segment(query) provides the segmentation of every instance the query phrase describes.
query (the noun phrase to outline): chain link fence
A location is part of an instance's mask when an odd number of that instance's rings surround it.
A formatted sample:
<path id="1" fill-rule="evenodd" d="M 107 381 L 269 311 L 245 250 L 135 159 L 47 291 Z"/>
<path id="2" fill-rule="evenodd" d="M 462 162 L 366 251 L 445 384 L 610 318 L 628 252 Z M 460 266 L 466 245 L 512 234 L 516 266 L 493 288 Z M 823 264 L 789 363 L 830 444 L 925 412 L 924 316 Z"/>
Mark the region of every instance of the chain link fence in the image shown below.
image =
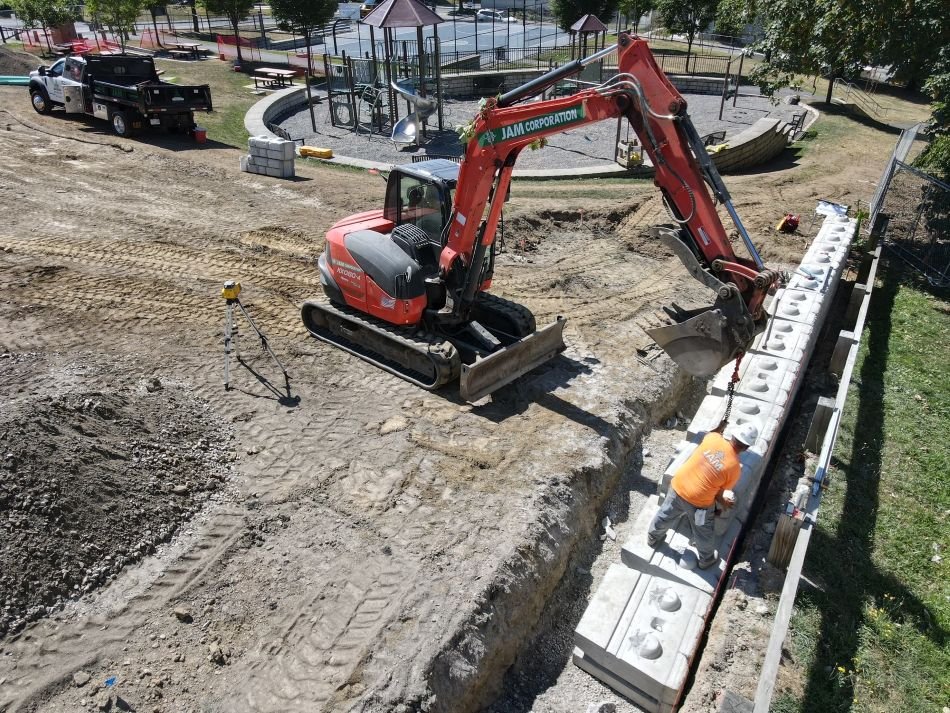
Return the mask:
<path id="1" fill-rule="evenodd" d="M 886 167 L 871 204 L 869 225 L 876 231 L 888 252 L 904 261 L 923 274 L 933 286 L 944 287 L 950 286 L 950 185 L 906 162 L 921 128 L 919 124 L 903 132 Z"/>

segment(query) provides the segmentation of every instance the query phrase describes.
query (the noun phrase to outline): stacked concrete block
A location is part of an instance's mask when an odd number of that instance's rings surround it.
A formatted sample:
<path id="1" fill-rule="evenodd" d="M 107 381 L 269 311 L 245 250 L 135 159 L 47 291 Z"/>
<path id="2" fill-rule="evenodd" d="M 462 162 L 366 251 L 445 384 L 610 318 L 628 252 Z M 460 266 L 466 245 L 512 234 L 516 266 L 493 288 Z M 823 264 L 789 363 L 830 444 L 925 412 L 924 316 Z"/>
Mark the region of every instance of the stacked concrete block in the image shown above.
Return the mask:
<path id="1" fill-rule="evenodd" d="M 621 551 L 621 564 L 612 566 L 576 630 L 574 663 L 650 712 L 665 713 L 674 709 L 685 682 L 682 663 L 691 661 L 700 640 L 691 634 L 694 624 L 708 615 L 711 600 L 722 583 L 727 562 L 743 525 L 752 515 L 751 506 L 776 445 L 788 411 L 801 382 L 846 259 L 856 224 L 846 218 L 830 217 L 825 222 L 795 275 L 770 303 L 771 320 L 741 364 L 728 428 L 753 420 L 762 434 L 755 445 L 740 455 L 740 479 L 735 488 L 737 505 L 714 520 L 720 563 L 707 570 L 698 570 L 688 524 L 681 519 L 657 549 L 646 545 L 648 529 L 675 472 L 696 448 L 704 434 L 719 425 L 726 407 L 727 388 L 735 367 L 728 363 L 712 381 L 711 393 L 701 404 L 690 423 L 686 439 L 678 443 L 655 496 L 651 496 L 632 524 L 632 530 Z M 666 623 L 670 616 L 645 603 L 648 589 L 669 586 L 683 604 L 675 625 Z M 665 657 L 673 645 L 658 637 L 650 619 L 683 633 L 674 657 Z"/>
<path id="2" fill-rule="evenodd" d="M 295 176 L 295 146 L 294 142 L 275 137 L 265 136 L 258 136 L 249 138 L 249 155 L 241 157 L 241 171 L 281 178 L 291 178 Z"/>
<path id="3" fill-rule="evenodd" d="M 611 678 L 614 687 L 640 706 L 655 711 L 672 711 L 689 672 L 690 661 L 703 631 L 705 616 L 711 604 L 711 596 L 692 587 L 616 564 L 610 567 L 604 578 L 605 586 L 600 588 L 576 629 L 575 663 L 599 678 Z"/>

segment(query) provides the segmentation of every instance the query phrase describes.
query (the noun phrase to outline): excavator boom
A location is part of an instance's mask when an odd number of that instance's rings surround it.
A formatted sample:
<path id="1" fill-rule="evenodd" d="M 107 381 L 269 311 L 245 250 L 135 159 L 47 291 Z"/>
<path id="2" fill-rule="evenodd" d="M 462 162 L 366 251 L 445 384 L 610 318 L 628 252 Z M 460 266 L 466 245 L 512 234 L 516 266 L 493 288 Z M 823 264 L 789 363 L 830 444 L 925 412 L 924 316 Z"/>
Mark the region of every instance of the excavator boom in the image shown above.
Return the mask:
<path id="1" fill-rule="evenodd" d="M 716 302 L 706 309 L 685 311 L 674 306 L 666 311 L 673 324 L 648 331 L 661 347 L 690 374 L 708 377 L 746 348 L 765 322 L 761 303 L 780 275 L 765 269 L 752 242 L 735 211 L 728 192 L 686 112 L 686 102 L 656 64 L 645 41 L 622 33 L 618 44 L 554 70 L 488 103 L 471 124 L 447 242 L 440 258 L 440 268 L 463 285 L 456 309 L 463 314 L 480 286 L 479 264 L 497 229 L 503 203 L 517 156 L 525 147 L 541 143 L 545 137 L 580 125 L 623 116 L 629 120 L 656 169 L 655 179 L 677 228 L 657 235 L 671 246 L 694 276 L 717 293 Z M 615 51 L 618 55 L 618 74 L 600 86 L 585 89 L 569 97 L 518 104 Z M 717 201 L 725 206 L 745 243 L 752 259 L 736 257 L 716 209 Z"/>

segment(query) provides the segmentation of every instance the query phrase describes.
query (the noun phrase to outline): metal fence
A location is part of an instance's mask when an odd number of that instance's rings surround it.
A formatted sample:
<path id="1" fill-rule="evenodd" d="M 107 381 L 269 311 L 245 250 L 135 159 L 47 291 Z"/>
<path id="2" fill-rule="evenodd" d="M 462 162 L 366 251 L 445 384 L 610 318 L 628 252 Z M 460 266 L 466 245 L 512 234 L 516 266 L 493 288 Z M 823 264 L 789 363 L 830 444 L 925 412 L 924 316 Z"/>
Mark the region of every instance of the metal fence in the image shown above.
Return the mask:
<path id="1" fill-rule="evenodd" d="M 920 124 L 902 132 L 883 174 L 871 203 L 869 223 L 876 232 L 889 253 L 903 260 L 918 270 L 935 286 L 950 287 L 950 185 L 915 167 L 907 161 L 921 126 Z"/>

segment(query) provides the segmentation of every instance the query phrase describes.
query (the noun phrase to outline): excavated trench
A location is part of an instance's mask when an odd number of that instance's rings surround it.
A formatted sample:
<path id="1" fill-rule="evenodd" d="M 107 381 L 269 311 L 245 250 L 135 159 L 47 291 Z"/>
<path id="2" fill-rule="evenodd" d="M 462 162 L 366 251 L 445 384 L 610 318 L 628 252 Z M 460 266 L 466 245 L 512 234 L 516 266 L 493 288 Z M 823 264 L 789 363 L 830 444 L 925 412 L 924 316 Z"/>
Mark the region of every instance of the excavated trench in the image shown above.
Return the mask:
<path id="1" fill-rule="evenodd" d="M 575 471 L 552 475 L 544 489 L 537 494 L 537 516 L 530 529 L 530 535 L 498 569 L 498 574 L 477 599 L 465 625 L 450 639 L 432 663 L 426 677 L 438 703 L 428 710 L 464 711 L 485 710 L 495 713 L 531 710 L 534 698 L 569 664 L 573 643 L 573 629 L 583 613 L 592 585 L 591 567 L 602 551 L 605 513 L 614 523 L 636 517 L 638 508 L 655 487 L 655 481 L 643 475 L 643 440 L 657 424 L 676 422 L 676 414 L 686 412 L 706 394 L 706 384 L 687 376 L 668 361 L 661 391 L 650 396 L 625 400 L 617 406 L 616 421 L 604 435 L 603 457 L 596 464 L 583 466 Z"/>

